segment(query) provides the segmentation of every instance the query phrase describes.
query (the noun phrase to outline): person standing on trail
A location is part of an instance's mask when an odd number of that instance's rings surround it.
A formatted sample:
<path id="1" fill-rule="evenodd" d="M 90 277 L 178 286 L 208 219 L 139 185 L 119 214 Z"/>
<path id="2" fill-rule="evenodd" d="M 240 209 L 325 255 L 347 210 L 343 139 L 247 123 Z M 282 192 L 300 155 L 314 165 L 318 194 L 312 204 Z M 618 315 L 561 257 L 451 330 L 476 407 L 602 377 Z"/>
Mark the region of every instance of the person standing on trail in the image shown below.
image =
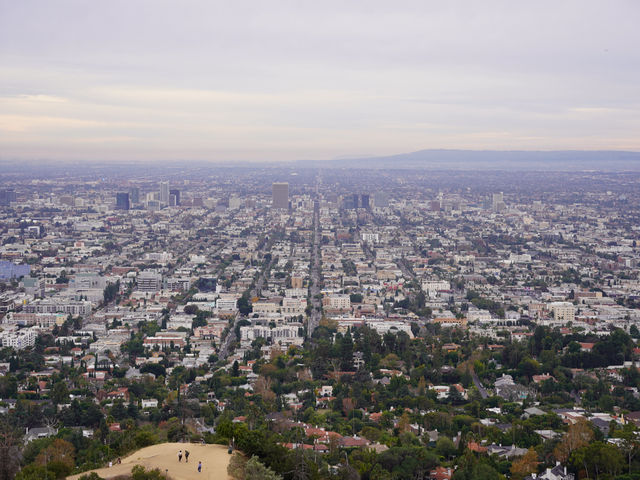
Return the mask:
<path id="1" fill-rule="evenodd" d="M 187 450 L 185 450 L 185 462 L 188 463 L 188 460 L 190 452 Z"/>
<path id="2" fill-rule="evenodd" d="M 201 473 L 202 465 L 201 461 L 199 461 L 198 466 L 198 473 Z"/>
<path id="3" fill-rule="evenodd" d="M 178 459 L 180 463 L 182 459 L 182 451 L 181 449 L 178 453 Z"/>

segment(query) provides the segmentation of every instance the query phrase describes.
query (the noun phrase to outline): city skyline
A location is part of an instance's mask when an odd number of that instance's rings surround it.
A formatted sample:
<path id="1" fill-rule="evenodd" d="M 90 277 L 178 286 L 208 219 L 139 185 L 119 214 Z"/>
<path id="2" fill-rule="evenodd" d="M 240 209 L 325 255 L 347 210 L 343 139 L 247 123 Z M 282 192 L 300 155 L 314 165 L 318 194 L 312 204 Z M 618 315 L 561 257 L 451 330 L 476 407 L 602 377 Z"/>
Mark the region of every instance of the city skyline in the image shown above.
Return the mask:
<path id="1" fill-rule="evenodd" d="M 303 479 L 572 480 L 609 469 L 617 480 L 638 476 L 640 460 L 628 457 L 629 448 L 640 448 L 640 292 L 640 171 L 543 171 L 335 168 L 276 166 L 178 168 L 165 166 L 123 168 L 111 166 L 90 168 L 50 167 L 0 173 L 0 433 L 14 462 L 0 461 L 3 479 L 37 480 L 59 471 L 71 479 L 159 479 L 131 469 L 136 464 L 171 472 L 176 480 L 197 480 L 201 454 L 211 479 Z M 260 468 L 275 472 L 268 477 L 245 475 L 236 465 L 248 456 Z M 175 454 L 188 448 L 193 456 L 189 467 Z"/>
<path id="2" fill-rule="evenodd" d="M 0 2 L 0 7 L 0 70 L 5 81 L 0 89 L 0 148 L 2 160 L 159 161 L 196 160 L 217 162 L 315 160 L 386 155 L 432 148 L 516 150 L 640 150 L 636 133 L 640 128 L 639 80 L 636 21 L 640 8 L 635 2 L 619 2 L 604 8 L 601 2 L 540 2 L 523 6 L 500 2 L 476 5 L 468 1 L 446 6 L 411 2 L 391 5 L 369 1 L 366 6 L 325 3 L 321 5 L 253 4 L 241 7 L 195 1 L 186 8 L 166 2 L 111 3 L 87 5 L 77 2 Z"/>

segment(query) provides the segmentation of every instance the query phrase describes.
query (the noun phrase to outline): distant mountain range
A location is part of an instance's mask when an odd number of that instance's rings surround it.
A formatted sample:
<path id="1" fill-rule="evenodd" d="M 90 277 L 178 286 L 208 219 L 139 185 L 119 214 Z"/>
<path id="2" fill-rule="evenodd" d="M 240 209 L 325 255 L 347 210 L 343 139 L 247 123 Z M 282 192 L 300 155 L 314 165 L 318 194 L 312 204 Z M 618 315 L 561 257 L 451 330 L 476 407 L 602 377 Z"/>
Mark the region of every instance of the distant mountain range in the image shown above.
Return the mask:
<path id="1" fill-rule="evenodd" d="M 137 172 L 147 172 L 152 164 L 155 173 L 184 175 L 184 168 L 206 170 L 210 168 L 220 169 L 276 167 L 286 169 L 293 168 L 324 168 L 430 170 L 451 170 L 536 171 L 583 171 L 617 172 L 628 171 L 640 172 L 640 152 L 626 151 L 588 151 L 570 150 L 548 151 L 521 151 L 427 149 L 414 152 L 383 156 L 346 157 L 320 160 L 274 161 L 208 161 L 202 160 L 133 161 L 115 160 L 107 162 L 103 161 L 20 160 L 0 158 L 0 177 L 4 174 L 63 174 L 67 171 L 77 174 L 93 174 L 101 176 L 109 176 L 114 173 L 129 174 Z"/>
<path id="2" fill-rule="evenodd" d="M 622 151 L 575 151 L 571 150 L 555 151 L 529 151 L 421 150 L 414 152 L 385 156 L 317 161 L 302 161 L 297 163 L 306 166 L 340 168 L 411 169 L 432 169 L 443 170 L 454 169 L 477 170 L 521 170 L 534 171 L 541 170 L 570 171 L 574 170 L 621 171 L 640 171 L 640 152 Z"/>

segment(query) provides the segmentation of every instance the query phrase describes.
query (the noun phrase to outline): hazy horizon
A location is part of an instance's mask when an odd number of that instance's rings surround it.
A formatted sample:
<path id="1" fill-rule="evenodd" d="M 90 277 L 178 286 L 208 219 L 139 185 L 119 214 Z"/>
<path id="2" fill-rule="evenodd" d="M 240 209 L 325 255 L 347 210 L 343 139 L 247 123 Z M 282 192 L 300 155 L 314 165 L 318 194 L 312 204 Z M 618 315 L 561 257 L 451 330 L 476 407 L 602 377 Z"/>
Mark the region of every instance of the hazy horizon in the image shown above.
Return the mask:
<path id="1" fill-rule="evenodd" d="M 496 1 L 441 3 L 372 1 L 363 4 L 278 2 L 237 4 L 197 1 L 181 4 L 163 1 L 90 3 L 0 0 L 0 161 L 141 161 L 282 162 L 394 155 L 428 149 L 525 151 L 592 150 L 640 151 L 640 60 L 639 3 L 628 0 L 605 5 L 597 1 L 539 2 L 530 5 Z"/>

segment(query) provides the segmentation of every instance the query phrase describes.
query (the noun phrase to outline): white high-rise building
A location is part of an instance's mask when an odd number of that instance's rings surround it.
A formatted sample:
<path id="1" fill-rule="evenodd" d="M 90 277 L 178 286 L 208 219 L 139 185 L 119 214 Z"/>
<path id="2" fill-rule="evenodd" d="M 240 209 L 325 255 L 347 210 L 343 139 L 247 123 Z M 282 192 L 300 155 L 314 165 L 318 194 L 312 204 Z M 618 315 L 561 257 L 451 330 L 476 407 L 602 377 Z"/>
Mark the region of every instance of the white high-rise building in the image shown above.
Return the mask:
<path id="1" fill-rule="evenodd" d="M 289 207 L 289 183 L 272 183 L 272 207 L 276 209 L 283 209 L 287 210 Z"/>
<path id="2" fill-rule="evenodd" d="M 494 193 L 492 196 L 492 209 L 497 212 L 499 212 L 505 210 L 506 206 L 504 202 L 503 193 L 504 192 L 500 192 L 498 193 Z"/>
<path id="3" fill-rule="evenodd" d="M 159 199 L 160 202 L 167 205 L 169 204 L 169 183 L 167 182 L 160 182 L 160 186 Z"/>

